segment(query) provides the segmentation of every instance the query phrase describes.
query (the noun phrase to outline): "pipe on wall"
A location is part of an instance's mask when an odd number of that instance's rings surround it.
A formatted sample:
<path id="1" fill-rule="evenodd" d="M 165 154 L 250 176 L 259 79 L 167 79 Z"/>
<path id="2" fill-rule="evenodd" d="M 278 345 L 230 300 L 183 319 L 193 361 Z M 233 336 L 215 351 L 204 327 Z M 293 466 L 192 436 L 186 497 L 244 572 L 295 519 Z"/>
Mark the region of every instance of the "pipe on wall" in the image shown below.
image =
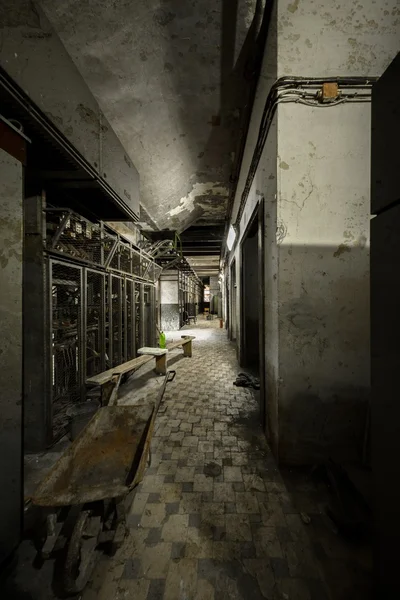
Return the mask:
<path id="1" fill-rule="evenodd" d="M 305 77 L 282 77 L 273 84 L 266 100 L 261 120 L 257 141 L 241 198 L 237 215 L 233 226 L 238 228 L 243 212 L 259 163 L 267 138 L 268 134 L 277 106 L 282 103 L 293 103 L 302 104 L 316 108 L 330 108 L 339 104 L 359 102 L 370 102 L 372 86 L 378 78 L 350 77 L 309 78 Z M 337 98 L 324 102 L 321 93 L 321 89 L 324 84 L 338 84 L 338 93 Z M 225 247 L 222 252 L 227 253 L 225 238 Z"/>

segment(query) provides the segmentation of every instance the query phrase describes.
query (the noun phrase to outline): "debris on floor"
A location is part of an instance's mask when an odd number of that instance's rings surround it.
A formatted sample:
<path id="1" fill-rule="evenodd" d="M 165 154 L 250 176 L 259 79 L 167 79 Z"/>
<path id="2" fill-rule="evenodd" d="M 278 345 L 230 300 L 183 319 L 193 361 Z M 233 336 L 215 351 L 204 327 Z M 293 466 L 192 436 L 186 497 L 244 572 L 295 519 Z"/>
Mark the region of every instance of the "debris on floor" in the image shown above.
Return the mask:
<path id="1" fill-rule="evenodd" d="M 248 374 L 242 372 L 240 373 L 239 373 L 236 379 L 232 384 L 238 387 L 251 387 L 257 390 L 261 388 L 260 387 L 259 379 Z"/>

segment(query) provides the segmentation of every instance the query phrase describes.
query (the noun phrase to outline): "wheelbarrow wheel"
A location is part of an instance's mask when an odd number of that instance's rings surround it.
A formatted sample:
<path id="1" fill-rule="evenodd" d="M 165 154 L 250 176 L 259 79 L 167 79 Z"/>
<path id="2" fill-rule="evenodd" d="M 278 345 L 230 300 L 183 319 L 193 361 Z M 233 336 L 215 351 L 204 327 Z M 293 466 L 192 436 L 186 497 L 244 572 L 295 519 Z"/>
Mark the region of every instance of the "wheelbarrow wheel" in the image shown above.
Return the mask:
<path id="1" fill-rule="evenodd" d="M 98 541 L 102 528 L 102 520 L 100 516 L 97 516 L 93 510 L 90 509 L 81 511 L 78 517 L 68 544 L 63 571 L 63 590 L 66 595 L 74 595 L 82 592 L 91 577 L 96 561 L 98 553 L 97 546 Z"/>

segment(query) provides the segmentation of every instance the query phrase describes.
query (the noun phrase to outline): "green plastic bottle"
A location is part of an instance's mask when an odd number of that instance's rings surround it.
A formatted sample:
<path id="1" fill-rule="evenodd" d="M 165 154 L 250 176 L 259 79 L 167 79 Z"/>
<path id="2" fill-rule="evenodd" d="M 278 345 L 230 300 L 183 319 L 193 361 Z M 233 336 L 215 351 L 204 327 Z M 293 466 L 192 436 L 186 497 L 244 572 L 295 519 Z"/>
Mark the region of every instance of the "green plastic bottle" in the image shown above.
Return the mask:
<path id="1" fill-rule="evenodd" d="M 167 348 L 166 347 L 166 337 L 164 332 L 162 331 L 160 331 L 159 338 L 159 347 L 163 349 Z"/>

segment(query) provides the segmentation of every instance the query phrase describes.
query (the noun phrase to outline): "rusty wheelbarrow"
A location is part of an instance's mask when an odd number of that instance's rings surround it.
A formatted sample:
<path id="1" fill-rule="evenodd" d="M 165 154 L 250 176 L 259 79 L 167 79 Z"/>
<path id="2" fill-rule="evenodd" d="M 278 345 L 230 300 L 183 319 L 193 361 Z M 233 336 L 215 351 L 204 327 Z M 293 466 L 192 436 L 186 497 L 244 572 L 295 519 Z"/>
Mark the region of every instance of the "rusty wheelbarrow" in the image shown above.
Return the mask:
<path id="1" fill-rule="evenodd" d="M 44 512 L 45 531 L 42 537 L 40 556 L 42 560 L 63 549 L 63 561 L 59 585 L 63 594 L 72 595 L 82 592 L 90 577 L 101 549 L 106 543 L 116 548 L 122 542 L 126 534 L 125 512 L 132 500 L 131 492 L 143 478 L 147 462 L 150 457 L 150 444 L 153 433 L 155 418 L 167 384 L 175 375 L 175 371 L 169 371 L 164 379 L 155 403 L 143 403 L 132 406 L 109 406 L 99 409 L 87 426 L 51 470 L 36 490 L 30 501 Z"/>

